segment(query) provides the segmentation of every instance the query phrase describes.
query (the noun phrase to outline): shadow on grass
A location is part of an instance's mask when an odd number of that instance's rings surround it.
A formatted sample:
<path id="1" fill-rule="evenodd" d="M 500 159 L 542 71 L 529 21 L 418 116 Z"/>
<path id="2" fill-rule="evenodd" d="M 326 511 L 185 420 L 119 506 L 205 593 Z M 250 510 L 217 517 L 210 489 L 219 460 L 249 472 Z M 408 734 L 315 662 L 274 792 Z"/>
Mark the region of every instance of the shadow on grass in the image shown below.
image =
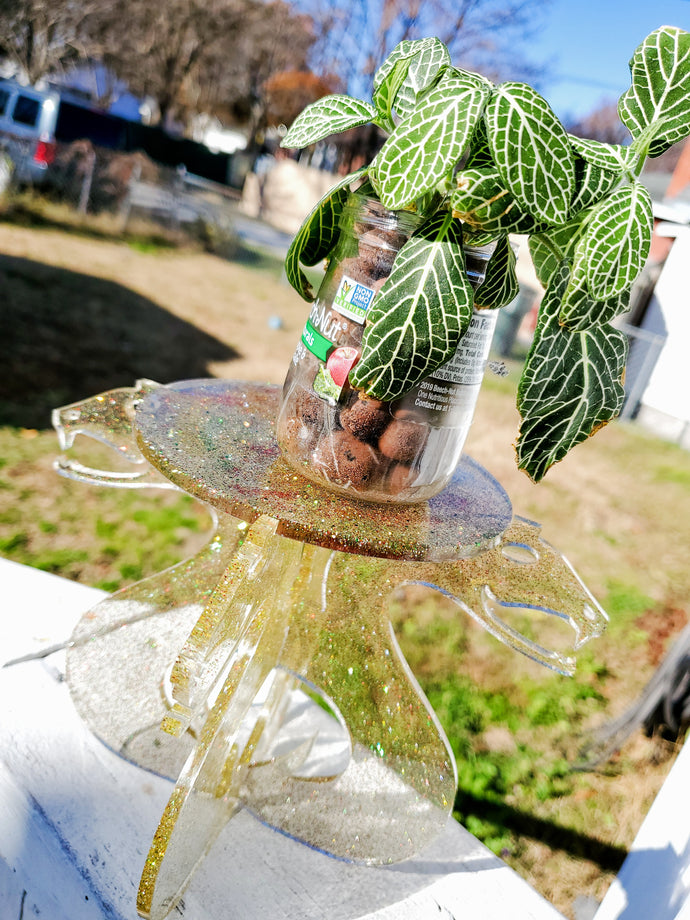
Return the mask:
<path id="1" fill-rule="evenodd" d="M 222 252 L 216 252 L 211 249 L 207 251 L 213 254 L 257 271 L 266 272 L 276 279 L 281 279 L 284 274 L 284 260 L 275 255 L 250 246 L 239 240 L 234 240 L 231 251 L 226 254 Z"/>
<path id="2" fill-rule="evenodd" d="M 504 803 L 490 801 L 459 789 L 455 799 L 454 812 L 462 823 L 463 816 L 475 815 L 485 821 L 491 822 L 518 836 L 527 837 L 546 845 L 552 849 L 564 851 L 573 857 L 594 862 L 603 870 L 617 873 L 627 855 L 627 850 L 621 846 L 607 843 L 583 833 L 518 809 Z"/>
<path id="3" fill-rule="evenodd" d="M 25 259 L 0 255 L 0 424 L 34 428 L 49 428 L 52 409 L 115 387 L 133 385 L 137 378 L 147 377 L 161 383 L 208 376 L 208 362 L 239 358 L 237 350 L 162 309 L 155 303 L 120 284 Z"/>

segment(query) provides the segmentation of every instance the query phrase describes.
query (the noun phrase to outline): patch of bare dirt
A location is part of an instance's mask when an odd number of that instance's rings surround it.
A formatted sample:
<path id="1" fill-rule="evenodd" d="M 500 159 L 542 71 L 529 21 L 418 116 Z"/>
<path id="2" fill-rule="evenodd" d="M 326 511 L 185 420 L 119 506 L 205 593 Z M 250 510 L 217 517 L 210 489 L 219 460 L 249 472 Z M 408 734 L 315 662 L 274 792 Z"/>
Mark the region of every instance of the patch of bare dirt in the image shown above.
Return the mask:
<path id="1" fill-rule="evenodd" d="M 647 651 L 649 664 L 657 667 L 667 652 L 672 641 L 688 623 L 688 616 L 687 611 L 678 607 L 670 607 L 659 610 L 648 611 L 636 619 L 636 626 L 647 634 Z"/>

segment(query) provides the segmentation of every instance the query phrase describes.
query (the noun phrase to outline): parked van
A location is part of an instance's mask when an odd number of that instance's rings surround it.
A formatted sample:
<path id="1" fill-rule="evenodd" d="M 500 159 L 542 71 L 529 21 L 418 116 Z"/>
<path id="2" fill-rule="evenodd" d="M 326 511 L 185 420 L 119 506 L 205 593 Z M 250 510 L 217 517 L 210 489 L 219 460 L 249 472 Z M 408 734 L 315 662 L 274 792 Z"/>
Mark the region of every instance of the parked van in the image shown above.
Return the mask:
<path id="1" fill-rule="evenodd" d="M 55 130 L 60 102 L 60 96 L 52 91 L 42 91 L 7 80 L 0 80 L 0 148 L 7 152 L 14 164 L 14 179 L 20 183 L 41 184 L 45 179 L 48 168 L 54 158 L 56 149 Z"/>

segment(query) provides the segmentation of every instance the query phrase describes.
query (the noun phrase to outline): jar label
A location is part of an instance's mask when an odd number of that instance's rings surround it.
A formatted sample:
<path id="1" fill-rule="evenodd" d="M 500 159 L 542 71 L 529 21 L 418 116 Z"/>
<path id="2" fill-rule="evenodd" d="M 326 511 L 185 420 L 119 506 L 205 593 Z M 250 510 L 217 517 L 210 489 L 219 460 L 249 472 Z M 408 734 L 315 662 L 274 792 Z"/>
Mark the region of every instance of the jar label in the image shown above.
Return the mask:
<path id="1" fill-rule="evenodd" d="M 338 312 L 360 324 L 365 322 L 367 311 L 375 295 L 375 290 L 359 283 L 347 275 L 343 275 L 333 301 L 333 306 Z"/>
<path id="2" fill-rule="evenodd" d="M 490 349 L 494 329 L 496 322 L 496 311 L 474 311 L 469 326 L 452 358 L 431 374 L 431 378 L 452 384 L 467 385 L 475 385 L 481 383 Z"/>
<path id="3" fill-rule="evenodd" d="M 462 425 L 473 410 L 477 385 L 481 383 L 489 353 L 496 317 L 496 311 L 474 311 L 468 328 L 452 358 L 423 380 L 396 403 L 396 408 L 424 412 L 427 422 L 433 427 L 453 427 Z"/>

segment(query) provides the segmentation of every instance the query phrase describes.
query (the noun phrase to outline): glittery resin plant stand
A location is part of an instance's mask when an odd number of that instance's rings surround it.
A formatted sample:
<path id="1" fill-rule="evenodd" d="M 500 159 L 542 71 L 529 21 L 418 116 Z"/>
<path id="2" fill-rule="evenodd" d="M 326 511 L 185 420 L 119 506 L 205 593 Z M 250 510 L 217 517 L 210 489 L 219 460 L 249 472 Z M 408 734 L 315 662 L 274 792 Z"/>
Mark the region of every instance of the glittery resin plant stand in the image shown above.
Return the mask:
<path id="1" fill-rule="evenodd" d="M 82 618 L 71 640 L 67 663 L 68 682 L 76 707 L 94 733 L 127 760 L 177 781 L 144 867 L 137 904 L 140 915 L 157 919 L 167 916 L 222 828 L 241 806 L 284 833 L 334 856 L 376 865 L 407 858 L 431 841 L 444 828 L 455 797 L 457 776 L 449 742 L 399 650 L 387 614 L 387 605 L 397 587 L 412 582 L 443 592 L 506 644 L 565 674 L 574 669 L 573 651 L 603 630 L 605 616 L 564 558 L 540 539 L 538 525 L 513 517 L 510 501 L 500 485 L 469 457 L 462 460 L 448 488 L 430 502 L 413 505 L 376 505 L 343 499 L 297 476 L 281 458 L 273 433 L 279 398 L 278 387 L 206 379 L 161 386 L 145 381 L 55 411 L 54 422 L 65 450 L 80 432 L 110 444 L 133 467 L 120 473 L 91 470 L 66 457 L 57 464 L 61 473 L 80 481 L 134 488 L 155 486 L 186 491 L 211 507 L 218 525 L 210 542 L 193 558 L 107 598 Z M 538 644 L 518 631 L 525 618 L 550 647 Z"/>

